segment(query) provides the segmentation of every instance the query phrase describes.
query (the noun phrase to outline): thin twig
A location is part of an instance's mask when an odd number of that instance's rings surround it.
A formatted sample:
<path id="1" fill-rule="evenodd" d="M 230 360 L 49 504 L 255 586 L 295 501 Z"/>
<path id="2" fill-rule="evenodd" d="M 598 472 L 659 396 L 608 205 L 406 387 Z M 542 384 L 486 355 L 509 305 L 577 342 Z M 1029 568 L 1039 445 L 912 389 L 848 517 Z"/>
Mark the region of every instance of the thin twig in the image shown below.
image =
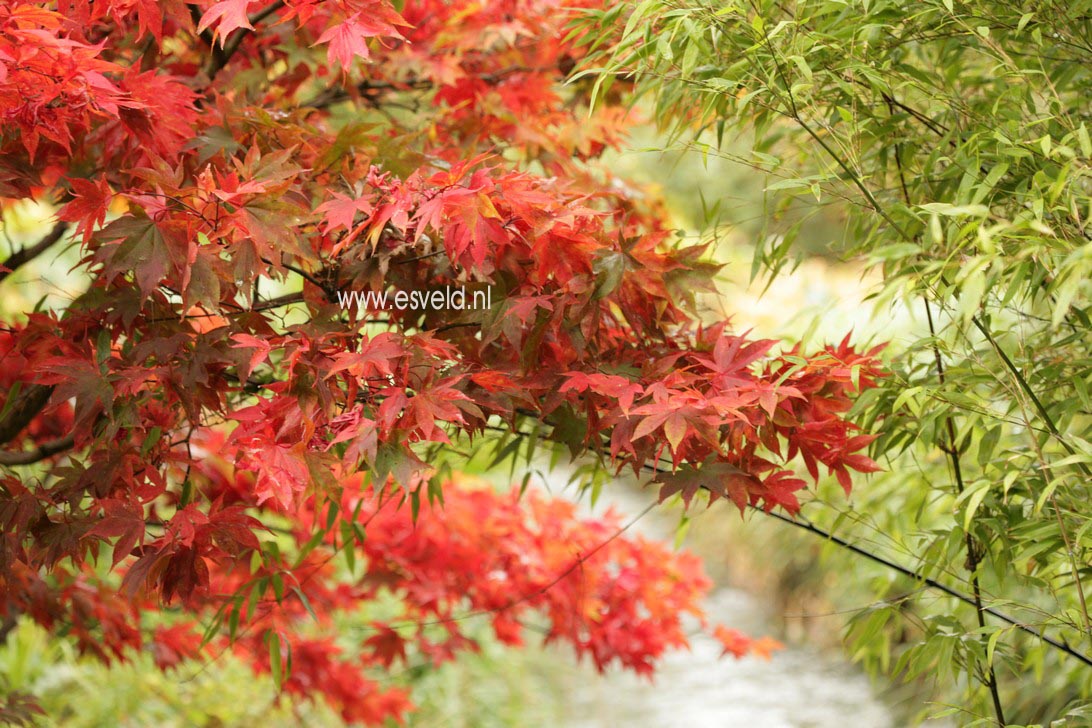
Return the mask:
<path id="1" fill-rule="evenodd" d="M 845 539 L 806 520 L 792 517 L 776 511 L 767 511 L 759 506 L 747 505 L 751 511 L 777 520 L 820 537 L 844 549 L 874 562 L 930 588 L 941 592 L 966 604 L 974 606 L 975 602 L 972 596 L 917 571 L 853 544 Z M 1006 613 L 995 608 L 983 605 L 983 612 L 1035 638 L 1076 659 L 1086 665 L 1092 667 L 1092 657 L 1079 651 L 1062 641 L 1054 638 Z M 670 471 L 653 463 L 644 463 L 641 467 L 645 471 L 658 475 Z M 496 428 L 487 425 L 487 429 L 496 429 L 524 438 L 531 437 L 531 433 L 516 429 Z M 591 448 L 592 452 L 606 455 L 606 451 Z M 704 490 L 709 491 L 708 487 L 702 486 Z"/>

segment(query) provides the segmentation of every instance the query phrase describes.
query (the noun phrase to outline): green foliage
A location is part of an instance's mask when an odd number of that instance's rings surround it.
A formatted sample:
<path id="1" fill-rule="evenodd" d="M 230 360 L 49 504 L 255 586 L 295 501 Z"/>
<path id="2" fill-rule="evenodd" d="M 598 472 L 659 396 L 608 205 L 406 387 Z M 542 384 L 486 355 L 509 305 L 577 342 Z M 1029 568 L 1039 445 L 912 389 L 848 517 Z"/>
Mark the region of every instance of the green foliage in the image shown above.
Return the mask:
<path id="1" fill-rule="evenodd" d="M 130 661 L 108 666 L 96 660 L 78 657 L 70 642 L 48 632 L 25 619 L 0 648 L 0 675 L 4 675 L 4 690 L 37 695 L 46 714 L 36 725 L 75 728 L 102 728 L 108 726 L 239 726 L 243 725 L 292 726 L 305 719 L 309 725 L 343 725 L 334 712 L 320 703 L 284 700 L 278 703 L 271 684 L 255 681 L 248 665 L 228 653 L 205 667 L 192 660 L 167 673 L 155 668 L 152 654 L 143 654 Z"/>
<path id="2" fill-rule="evenodd" d="M 0 682 L 5 691 L 38 695 L 46 715 L 32 725 L 95 728 L 122 726 L 204 726 L 208 728 L 261 725 L 276 728 L 304 725 L 337 728 L 348 724 L 324 703 L 282 694 L 279 698 L 271 684 L 255 681 L 248 665 L 228 652 L 213 662 L 185 661 L 167 673 L 155 668 L 151 654 L 111 666 L 77 656 L 70 643 L 25 620 L 0 649 Z M 572 670 L 572 655 L 540 647 L 519 650 L 500 645 L 483 630 L 478 630 L 481 648 L 439 668 L 421 667 L 408 669 L 395 676 L 397 682 L 411 687 L 419 710 L 409 718 L 409 725 L 477 726 L 545 725 L 563 720 L 558 675 Z M 348 631 L 360 624 L 341 625 Z"/>
<path id="3" fill-rule="evenodd" d="M 1092 2 L 914 2 L 647 0 L 585 18 L 597 41 L 621 31 L 620 43 L 586 65 L 600 99 L 617 83 L 635 84 L 635 97 L 647 98 L 663 131 L 711 157 L 727 153 L 765 177 L 776 234 L 756 243 L 754 272 L 774 276 L 791 262 L 801 225 L 785 213 L 797 200 L 845 219 L 845 234 L 829 242 L 835 253 L 883 273 L 873 299 L 878 310 L 906 308 L 921 322 L 911 337 L 889 348 L 891 376 L 857 403 L 857 414 L 878 437 L 872 451 L 890 470 L 857 491 L 852 508 L 836 500 L 806 509 L 809 519 L 970 597 L 969 605 L 904 579 L 872 579 L 872 598 L 889 601 L 857 614 L 848 631 L 851 654 L 873 668 L 905 678 L 932 678 L 937 704 L 955 706 L 952 718 L 964 723 L 1085 723 L 1092 692 L 1092 667 L 988 613 L 992 608 L 1084 655 L 1092 654 L 1090 477 L 1092 473 L 1092 329 L 1088 313 L 1092 259 L 1090 216 Z M 741 154 L 738 139 L 751 140 Z"/>

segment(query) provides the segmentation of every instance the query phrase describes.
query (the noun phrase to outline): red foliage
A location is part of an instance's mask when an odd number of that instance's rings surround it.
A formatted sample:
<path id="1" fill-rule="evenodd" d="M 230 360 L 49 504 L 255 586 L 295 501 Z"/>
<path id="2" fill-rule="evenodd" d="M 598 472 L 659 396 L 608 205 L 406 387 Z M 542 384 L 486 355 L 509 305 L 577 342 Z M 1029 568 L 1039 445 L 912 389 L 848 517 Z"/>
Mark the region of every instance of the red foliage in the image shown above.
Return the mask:
<path id="1" fill-rule="evenodd" d="M 700 246 L 686 246 L 668 232 L 656 202 L 614 179 L 597 158 L 622 138 L 629 115 L 615 97 L 589 114 L 585 86 L 560 84 L 584 53 L 561 2 L 407 0 L 398 13 L 387 0 L 65 1 L 47 4 L 18 0 L 0 6 L 0 198 L 51 200 L 74 229 L 91 288 L 64 310 L 23 315 L 0 336 L 0 429 L 6 473 L 0 480 L 0 615 L 27 614 L 47 626 L 66 626 L 82 648 L 112 659 L 149 643 L 164 669 L 202 651 L 189 630 L 201 619 L 294 693 L 326 695 L 349 719 L 375 723 L 410 710 L 407 695 L 374 679 L 393 663 L 443 661 L 474 646 L 464 616 L 487 617 L 498 640 L 518 644 L 525 618 L 546 619 L 549 639 L 567 642 L 602 668 L 613 661 L 645 674 L 665 649 L 686 643 L 679 618 L 694 613 L 706 583 L 694 559 L 618 532 L 616 519 L 580 520 L 568 503 L 461 486 L 433 468 L 442 449 L 451 457 L 498 429 L 547 439 L 634 472 L 654 471 L 662 495 L 726 497 L 740 507 L 799 509 L 800 468 L 817 479 L 822 465 L 849 490 L 851 472 L 877 468 L 862 452 L 870 441 L 844 418 L 853 396 L 879 375 L 874 351 L 858 353 L 845 341 L 809 356 L 697 323 L 686 304 L 716 269 Z M 492 291 L 489 310 L 393 309 L 379 315 L 340 305 L 347 292 L 437 291 L 451 286 Z M 352 652 L 300 631 L 302 622 L 369 607 L 380 593 L 396 596 L 404 613 L 375 623 Z M 270 297 L 270 283 L 303 279 L 302 293 Z M 184 620 L 163 625 L 158 606 L 180 604 Z M 105 559 L 122 575 L 120 588 L 91 565 Z M 332 560 L 339 552 L 360 563 L 339 571 Z M 769 650 L 733 639 L 727 651 Z"/>

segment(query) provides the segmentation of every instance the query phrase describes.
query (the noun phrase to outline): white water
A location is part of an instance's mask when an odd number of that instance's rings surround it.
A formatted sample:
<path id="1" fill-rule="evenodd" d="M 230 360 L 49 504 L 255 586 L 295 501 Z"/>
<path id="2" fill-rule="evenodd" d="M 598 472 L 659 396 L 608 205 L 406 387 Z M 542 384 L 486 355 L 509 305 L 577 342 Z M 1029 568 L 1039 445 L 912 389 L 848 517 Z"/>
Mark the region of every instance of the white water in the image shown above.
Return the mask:
<path id="1" fill-rule="evenodd" d="M 671 652 L 658 667 L 654 683 L 617 670 L 601 676 L 589 669 L 576 672 L 565 682 L 568 692 L 566 727 L 577 728 L 707 728 L 895 728 L 896 722 L 887 706 L 877 698 L 866 676 L 842 659 L 802 645 L 788 644 L 769 659 L 720 657 L 721 646 L 709 635 L 698 633 L 691 638 L 691 649 Z M 772 633 L 771 621 L 756 598 L 740 589 L 717 586 L 705 604 L 710 623 L 723 623 L 755 637 Z M 643 503 L 623 488 L 606 488 L 596 510 L 609 506 L 627 518 L 643 509 Z M 647 536 L 670 540 L 671 534 L 650 514 L 632 527 Z"/>

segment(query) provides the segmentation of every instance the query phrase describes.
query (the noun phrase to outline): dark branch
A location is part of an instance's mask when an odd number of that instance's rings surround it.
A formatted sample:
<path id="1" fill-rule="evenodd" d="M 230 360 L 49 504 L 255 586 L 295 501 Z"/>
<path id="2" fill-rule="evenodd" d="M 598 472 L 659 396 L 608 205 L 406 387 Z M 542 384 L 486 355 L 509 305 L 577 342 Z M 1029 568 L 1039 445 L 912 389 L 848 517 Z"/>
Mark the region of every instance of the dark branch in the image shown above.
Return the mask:
<path id="1" fill-rule="evenodd" d="M 0 265 L 8 270 L 0 270 L 0 281 L 2 281 L 13 272 L 43 253 L 62 238 L 68 229 L 68 223 L 62 221 L 55 224 L 51 231 L 36 244 L 22 249 L 14 253 Z"/>
<path id="2" fill-rule="evenodd" d="M 214 38 L 211 32 L 206 29 L 196 35 L 209 47 L 211 55 L 207 62 L 206 73 L 214 63 L 219 63 L 219 69 L 226 65 L 227 60 L 225 58 L 220 64 L 220 57 L 223 53 L 223 49 L 217 46 Z M 200 24 L 202 13 L 201 9 L 196 5 L 190 4 L 189 7 L 191 19 L 194 27 L 195 33 Z M 212 77 L 210 74 L 210 81 Z"/>
<path id="3" fill-rule="evenodd" d="M 366 79 L 358 83 L 355 88 L 357 94 L 367 99 L 374 98 L 383 93 L 400 91 L 427 90 L 436 87 L 435 81 L 425 78 L 412 78 L 402 82 L 392 82 Z M 350 98 L 350 92 L 341 86 L 335 85 L 325 89 L 309 100 L 302 103 L 301 107 L 321 109 Z M 477 77 L 489 84 L 496 84 L 513 74 L 521 73 L 544 72 L 559 69 L 551 67 L 535 67 L 515 66 L 489 74 L 482 74 Z"/>
<path id="4" fill-rule="evenodd" d="M 3 409 L 7 413 L 0 422 L 0 444 L 11 442 L 23 429 L 46 405 L 53 391 L 53 386 L 33 384 L 15 395 L 16 399 L 13 403 L 5 403 Z"/>
<path id="5" fill-rule="evenodd" d="M 249 21 L 252 25 L 256 25 L 275 13 L 285 6 L 284 0 L 277 0 L 268 6 L 257 11 L 249 16 Z"/>
<path id="6" fill-rule="evenodd" d="M 0 465 L 13 466 L 33 464 L 54 455 L 71 449 L 74 445 L 74 436 L 70 434 L 64 437 L 42 444 L 33 449 L 25 451 L 0 451 Z"/>
<path id="7" fill-rule="evenodd" d="M 0 645 L 5 644 L 8 634 L 17 626 L 18 620 L 18 612 L 13 607 L 9 606 L 9 612 L 0 623 Z"/>
<path id="8" fill-rule="evenodd" d="M 751 507 L 756 511 L 821 537 L 834 543 L 840 547 L 874 562 L 967 604 L 976 606 L 973 597 L 950 587 L 936 580 L 870 552 L 808 522 L 794 519 L 781 513 Z M 1005 613 L 984 605 L 983 612 L 1028 634 L 1035 637 L 1087 665 L 1092 667 L 1092 658 L 1074 649 L 1064 642 L 1051 637 Z"/>
<path id="9" fill-rule="evenodd" d="M 216 63 L 211 63 L 206 67 L 210 80 L 222 69 L 238 50 L 244 39 L 254 31 L 242 27 L 224 45 L 221 53 L 212 57 Z M 249 16 L 249 23 L 255 26 L 263 20 L 281 9 L 285 4 L 283 0 L 277 0 L 270 5 Z"/>
<path id="10" fill-rule="evenodd" d="M 829 541 L 846 550 L 870 560 L 930 588 L 941 592 L 966 604 L 977 607 L 974 597 L 923 574 L 856 545 L 843 538 L 808 521 L 792 517 L 776 511 L 768 511 L 758 506 L 748 505 L 751 511 L 770 517 Z M 1087 665 L 1092 667 L 1092 657 L 1073 648 L 1064 641 L 1056 639 L 1002 611 L 983 605 L 983 612 L 1040 640 Z M 487 429 L 505 432 L 521 437 L 529 437 L 530 433 L 515 429 L 487 426 Z M 653 463 L 643 463 L 642 469 L 657 475 L 668 471 Z M 608 453 L 593 447 L 589 450 L 604 455 Z M 545 419 L 539 418 L 545 424 L 549 424 Z M 703 490 L 710 490 L 702 485 Z"/>
<path id="11" fill-rule="evenodd" d="M 200 38 L 209 46 L 211 52 L 203 69 L 210 81 L 223 69 L 238 50 L 244 39 L 254 31 L 247 28 L 240 28 L 227 40 L 221 39 L 222 46 L 217 47 L 212 35 L 207 29 L 200 34 Z M 256 25 L 285 6 L 284 0 L 278 0 L 248 16 L 249 24 Z M 191 4 L 190 8 L 195 26 L 200 24 L 200 10 Z"/>
<path id="12" fill-rule="evenodd" d="M 367 98 L 372 98 L 386 92 L 418 90 L 425 90 L 433 87 L 434 83 L 426 79 L 412 79 L 403 83 L 395 83 L 366 79 L 356 85 L 357 93 Z M 349 92 L 338 84 L 325 89 L 309 100 L 302 103 L 302 107 L 309 108 L 322 109 L 350 98 Z"/>
<path id="13" fill-rule="evenodd" d="M 305 302 L 302 292 L 287 294 L 262 301 L 256 302 L 248 312 L 259 312 L 269 310 L 288 305 Z"/>

